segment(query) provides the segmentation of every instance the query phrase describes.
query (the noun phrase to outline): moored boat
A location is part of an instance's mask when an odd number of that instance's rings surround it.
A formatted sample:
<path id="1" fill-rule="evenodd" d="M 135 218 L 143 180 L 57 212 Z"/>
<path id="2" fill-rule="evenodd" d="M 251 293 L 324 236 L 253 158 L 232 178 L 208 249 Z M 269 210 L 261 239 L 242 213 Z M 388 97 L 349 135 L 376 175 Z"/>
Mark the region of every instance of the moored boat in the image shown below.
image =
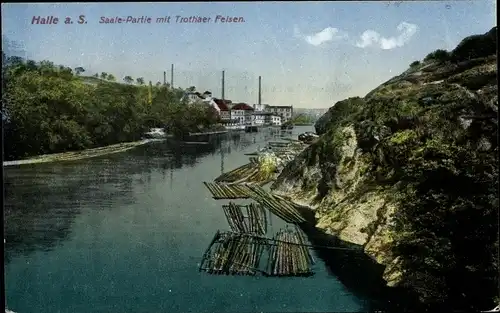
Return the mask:
<path id="1" fill-rule="evenodd" d="M 144 136 L 145 138 L 150 139 L 162 139 L 167 138 L 167 134 L 165 132 L 163 128 L 153 128 L 149 130 L 151 131 L 145 133 Z"/>

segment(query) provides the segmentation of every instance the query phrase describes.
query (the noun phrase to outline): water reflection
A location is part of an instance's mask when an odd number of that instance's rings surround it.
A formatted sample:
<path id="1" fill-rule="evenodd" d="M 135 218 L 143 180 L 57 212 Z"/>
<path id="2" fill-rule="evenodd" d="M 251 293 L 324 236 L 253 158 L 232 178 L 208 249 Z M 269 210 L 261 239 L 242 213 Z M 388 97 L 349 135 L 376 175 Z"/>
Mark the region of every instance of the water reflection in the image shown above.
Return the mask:
<path id="1" fill-rule="evenodd" d="M 114 154 L 92 159 L 70 162 L 27 165 L 16 168 L 4 168 L 5 201 L 4 205 L 5 219 L 5 262 L 9 263 L 15 256 L 29 254 L 36 250 L 43 251 L 51 250 L 70 238 L 72 226 L 77 215 L 82 213 L 82 208 L 90 207 L 96 210 L 105 210 L 117 205 L 125 206 L 135 203 L 137 187 L 146 190 L 151 188 L 153 172 L 160 172 L 171 189 L 174 184 L 174 172 L 184 167 L 195 167 L 206 155 L 221 154 L 221 171 L 224 171 L 224 159 L 226 155 L 248 146 L 253 141 L 240 133 L 216 137 L 207 144 L 193 145 L 171 142 L 154 142 L 123 153 Z"/>

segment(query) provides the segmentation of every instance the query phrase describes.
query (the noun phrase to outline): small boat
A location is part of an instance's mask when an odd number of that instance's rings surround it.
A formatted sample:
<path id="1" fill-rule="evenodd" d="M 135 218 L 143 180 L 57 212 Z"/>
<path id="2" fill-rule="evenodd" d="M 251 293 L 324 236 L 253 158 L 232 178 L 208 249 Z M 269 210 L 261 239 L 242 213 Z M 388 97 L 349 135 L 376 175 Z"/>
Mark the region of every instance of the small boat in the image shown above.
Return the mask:
<path id="1" fill-rule="evenodd" d="M 303 133 L 298 136 L 298 140 L 299 140 L 306 143 L 312 142 L 315 139 L 320 137 L 316 134 L 312 132 L 306 132 L 304 133 Z"/>
<path id="2" fill-rule="evenodd" d="M 165 132 L 163 128 L 152 128 L 149 132 L 145 133 L 144 136 L 145 137 L 149 139 L 162 139 L 167 138 L 167 134 Z"/>

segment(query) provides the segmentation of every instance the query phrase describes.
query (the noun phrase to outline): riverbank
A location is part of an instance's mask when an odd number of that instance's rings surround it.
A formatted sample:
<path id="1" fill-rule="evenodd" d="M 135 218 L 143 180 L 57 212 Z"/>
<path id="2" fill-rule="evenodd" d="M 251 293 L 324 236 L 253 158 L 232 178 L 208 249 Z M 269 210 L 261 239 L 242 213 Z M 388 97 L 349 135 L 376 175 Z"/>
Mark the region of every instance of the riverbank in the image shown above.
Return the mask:
<path id="1" fill-rule="evenodd" d="M 43 163 L 63 161 L 69 161 L 92 158 L 110 154 L 123 152 L 141 145 L 143 145 L 153 141 L 162 141 L 172 137 L 172 135 L 167 135 L 165 139 L 145 139 L 138 141 L 115 144 L 101 147 L 77 151 L 73 151 L 60 153 L 48 154 L 32 157 L 27 159 L 7 161 L 3 162 L 3 167 L 10 166 Z M 226 129 L 222 131 L 217 131 L 194 133 L 189 133 L 189 136 L 196 136 L 220 134 L 224 134 L 228 132 Z"/>
<path id="2" fill-rule="evenodd" d="M 117 153 L 126 151 L 141 145 L 143 145 L 153 141 L 164 140 L 162 139 L 143 139 L 145 140 L 115 144 L 107 146 L 97 148 L 87 149 L 79 151 L 75 151 L 60 153 L 42 155 L 22 160 L 5 161 L 3 164 L 4 167 L 8 166 L 12 166 L 30 164 L 44 163 L 62 161 L 69 161 L 92 158 L 109 154 Z"/>

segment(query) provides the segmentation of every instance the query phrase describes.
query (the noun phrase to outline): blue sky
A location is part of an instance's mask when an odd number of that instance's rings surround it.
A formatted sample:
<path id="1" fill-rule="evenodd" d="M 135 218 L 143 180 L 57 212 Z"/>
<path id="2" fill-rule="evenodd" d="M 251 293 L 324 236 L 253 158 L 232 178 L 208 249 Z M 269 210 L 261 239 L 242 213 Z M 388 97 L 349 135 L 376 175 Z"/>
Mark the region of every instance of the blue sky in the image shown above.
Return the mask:
<path id="1" fill-rule="evenodd" d="M 211 90 L 216 97 L 221 95 L 221 71 L 226 70 L 225 98 L 250 103 L 257 103 L 258 75 L 262 76 L 262 102 L 277 105 L 293 105 L 297 107 L 329 107 L 338 101 L 351 96 L 363 96 L 381 83 L 407 69 L 410 63 L 439 48 L 452 49 L 466 36 L 487 32 L 496 24 L 496 3 L 490 0 L 469 1 L 410 1 L 395 5 L 388 2 L 303 2 L 275 3 L 271 2 L 219 3 L 153 3 L 17 4 L 2 4 L 2 37 L 23 44 L 27 56 L 35 60 L 45 59 L 72 67 L 83 66 L 89 74 L 102 71 L 112 73 L 119 79 L 127 75 L 163 82 L 163 70 L 167 71 L 167 80 L 170 80 L 170 65 L 175 64 L 174 85 L 183 87 L 196 86 L 200 91 Z M 99 24 L 100 17 L 150 16 L 153 20 L 151 24 Z M 67 16 L 72 17 L 74 24 L 66 26 L 61 20 L 58 25 L 31 25 L 32 16 L 50 16 L 59 17 L 62 21 Z M 212 24 L 180 24 L 173 22 L 177 15 L 211 17 Z M 216 15 L 244 17 L 244 23 L 212 23 Z M 171 24 L 157 24 L 156 17 L 171 16 Z M 76 20 L 81 13 L 86 16 L 87 24 L 77 25 Z"/>

